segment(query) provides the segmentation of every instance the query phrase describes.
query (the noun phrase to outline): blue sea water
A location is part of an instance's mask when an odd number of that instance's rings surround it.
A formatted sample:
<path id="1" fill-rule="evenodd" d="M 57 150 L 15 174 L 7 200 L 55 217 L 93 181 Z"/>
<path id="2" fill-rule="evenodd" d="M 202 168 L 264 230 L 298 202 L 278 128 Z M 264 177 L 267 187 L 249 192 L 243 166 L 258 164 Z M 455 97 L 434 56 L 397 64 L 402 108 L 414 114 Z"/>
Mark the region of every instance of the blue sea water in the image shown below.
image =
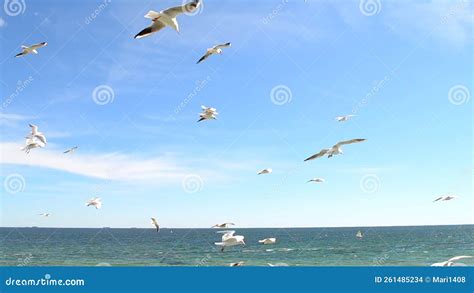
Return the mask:
<path id="1" fill-rule="evenodd" d="M 94 266 L 98 265 L 125 266 L 227 266 L 231 263 L 241 261 L 250 266 L 264 266 L 270 264 L 285 264 L 291 266 L 427 266 L 435 262 L 443 261 L 458 255 L 474 255 L 474 225 L 458 225 L 454 226 L 377 227 L 353 228 L 263 228 L 243 229 L 235 228 L 236 234 L 245 236 L 246 245 L 242 247 L 232 247 L 221 253 L 215 243 L 221 236 L 216 229 L 163 229 L 158 233 L 153 229 L 115 229 L 107 228 L 97 229 L 75 228 L 0 228 L 0 266 Z M 277 237 L 277 243 L 273 245 L 261 245 L 257 240 L 269 237 Z M 354 236 L 360 229 L 364 236 L 361 240 Z M 468 265 L 473 265 L 473 261 L 464 261 Z"/>

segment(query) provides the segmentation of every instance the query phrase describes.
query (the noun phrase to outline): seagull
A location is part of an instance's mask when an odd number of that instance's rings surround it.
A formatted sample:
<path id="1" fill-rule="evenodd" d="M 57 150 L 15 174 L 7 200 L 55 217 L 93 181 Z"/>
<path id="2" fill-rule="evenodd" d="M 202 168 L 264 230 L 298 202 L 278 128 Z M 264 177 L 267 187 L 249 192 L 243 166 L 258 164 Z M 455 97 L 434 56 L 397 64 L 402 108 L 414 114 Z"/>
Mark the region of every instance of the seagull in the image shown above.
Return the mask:
<path id="1" fill-rule="evenodd" d="M 307 180 L 307 183 L 311 182 L 320 183 L 324 183 L 325 181 L 325 179 L 321 178 L 313 178 L 314 179 L 310 179 L 308 182 Z"/>
<path id="2" fill-rule="evenodd" d="M 258 241 L 258 242 L 266 245 L 269 244 L 275 244 L 276 242 L 276 238 L 267 238 L 263 239 Z"/>
<path id="3" fill-rule="evenodd" d="M 42 214 L 38 214 L 43 217 L 48 217 L 52 215 L 49 213 L 40 213 Z"/>
<path id="4" fill-rule="evenodd" d="M 101 198 L 96 197 L 91 199 L 86 202 L 86 206 L 93 206 L 97 209 L 100 209 L 102 205 Z"/>
<path id="5" fill-rule="evenodd" d="M 231 43 L 229 42 L 227 43 L 221 44 L 213 46 L 212 48 L 208 48 L 205 54 L 198 60 L 196 64 L 198 64 L 205 60 L 210 56 L 216 54 L 222 54 L 223 52 L 223 48 L 231 47 Z"/>
<path id="6" fill-rule="evenodd" d="M 309 157 L 304 160 L 305 161 L 313 160 L 326 155 L 330 158 L 334 155 L 341 154 L 343 153 L 341 148 L 343 145 L 357 143 L 362 142 L 367 140 L 365 139 L 351 139 L 353 140 L 348 140 L 339 142 L 328 149 L 324 149 L 320 151 L 320 152 Z"/>
<path id="7" fill-rule="evenodd" d="M 347 121 L 351 118 L 355 116 L 356 115 L 346 115 L 344 116 L 339 116 L 335 118 L 338 122 L 343 122 Z"/>
<path id="8" fill-rule="evenodd" d="M 42 47 L 44 47 L 48 44 L 45 42 L 40 42 L 42 43 L 35 44 L 28 47 L 28 46 L 21 45 L 22 51 L 22 52 L 15 55 L 15 57 L 20 57 L 31 53 L 38 54 L 37 48 L 38 49 Z"/>
<path id="9" fill-rule="evenodd" d="M 27 137 L 25 145 L 21 150 L 25 152 L 27 154 L 29 154 L 32 149 L 37 148 L 41 148 L 45 146 L 44 143 L 43 143 L 36 138 L 31 138 Z"/>
<path id="10" fill-rule="evenodd" d="M 278 263 L 274 264 L 270 263 L 267 263 L 268 266 L 273 267 L 285 266 L 289 266 L 288 264 L 284 263 Z"/>
<path id="11" fill-rule="evenodd" d="M 151 218 L 151 224 L 155 226 L 157 231 L 158 233 L 160 229 L 160 227 L 156 219 L 152 217 Z"/>
<path id="12" fill-rule="evenodd" d="M 264 169 L 258 172 L 257 175 L 265 174 L 269 174 L 272 173 L 272 169 L 268 168 L 266 169 Z"/>
<path id="13" fill-rule="evenodd" d="M 203 111 L 199 114 L 200 118 L 197 122 L 200 122 L 204 120 L 215 119 L 213 120 L 217 119 L 217 117 L 218 113 L 216 109 L 211 107 L 201 106 L 202 110 Z"/>
<path id="14" fill-rule="evenodd" d="M 434 200 L 433 202 L 442 201 L 449 201 L 454 199 L 458 199 L 459 197 L 455 195 L 448 195 L 444 196 L 441 196 Z"/>
<path id="15" fill-rule="evenodd" d="M 445 261 L 441 262 L 432 264 L 431 266 L 434 267 L 460 266 L 466 266 L 465 264 L 461 263 L 456 263 L 456 261 L 463 259 L 474 258 L 474 256 L 457 256 Z"/>
<path id="16" fill-rule="evenodd" d="M 210 228 L 228 228 L 229 226 L 233 226 L 236 224 L 232 223 L 229 222 L 229 223 L 216 224 Z"/>
<path id="17" fill-rule="evenodd" d="M 31 129 L 31 134 L 25 138 L 36 138 L 42 142 L 42 143 L 46 145 L 47 143 L 46 138 L 43 133 L 38 131 L 38 126 L 37 126 L 33 124 L 29 124 L 29 125 Z"/>
<path id="18" fill-rule="evenodd" d="M 78 146 L 74 146 L 74 147 L 68 149 L 63 152 L 64 154 L 73 153 L 78 149 Z"/>
<path id="19" fill-rule="evenodd" d="M 242 266 L 244 263 L 244 261 L 240 261 L 238 262 L 228 264 L 230 265 L 228 266 L 233 267 Z"/>
<path id="20" fill-rule="evenodd" d="M 148 27 L 139 32 L 134 38 L 137 39 L 145 37 L 159 31 L 165 27 L 169 26 L 179 33 L 179 25 L 176 18 L 179 14 L 184 13 L 189 13 L 195 11 L 200 5 L 200 0 L 195 0 L 183 5 L 170 8 L 158 12 L 151 10 L 147 13 L 144 17 L 152 20 L 152 24 Z"/>
<path id="21" fill-rule="evenodd" d="M 215 245 L 220 246 L 221 246 L 221 252 L 223 252 L 225 247 L 229 246 L 244 245 L 245 245 L 244 236 L 240 235 L 234 235 L 235 231 L 229 230 L 225 231 L 219 231 L 216 233 L 222 233 L 222 241 L 220 242 L 215 242 Z"/>

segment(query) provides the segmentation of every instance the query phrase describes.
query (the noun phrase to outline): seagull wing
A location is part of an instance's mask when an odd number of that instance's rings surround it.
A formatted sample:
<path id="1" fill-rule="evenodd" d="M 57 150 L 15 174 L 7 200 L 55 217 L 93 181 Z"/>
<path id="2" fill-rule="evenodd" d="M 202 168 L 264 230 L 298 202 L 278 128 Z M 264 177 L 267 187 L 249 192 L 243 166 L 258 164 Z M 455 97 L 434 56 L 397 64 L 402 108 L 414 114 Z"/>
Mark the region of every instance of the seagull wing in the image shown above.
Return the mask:
<path id="1" fill-rule="evenodd" d="M 31 128 L 31 130 L 33 135 L 37 133 L 38 131 L 38 126 L 37 126 L 33 124 L 29 124 L 29 125 Z"/>
<path id="2" fill-rule="evenodd" d="M 341 147 L 339 146 L 350 144 L 362 142 L 367 140 L 365 139 L 350 139 L 352 140 L 348 140 L 339 142 L 335 145 L 332 147 Z"/>
<path id="3" fill-rule="evenodd" d="M 231 47 L 231 43 L 230 42 L 226 42 L 228 43 L 221 44 L 214 46 L 214 49 L 220 49 L 224 48 Z"/>
<path id="4" fill-rule="evenodd" d="M 199 0 L 195 0 L 195 1 L 190 2 L 181 6 L 178 6 L 166 9 L 160 12 L 166 14 L 172 18 L 174 18 L 178 15 L 186 12 L 190 13 L 197 9 L 199 7 L 200 3 L 200 1 Z"/>
<path id="5" fill-rule="evenodd" d="M 48 44 L 45 42 L 40 42 L 42 43 L 35 44 L 29 47 L 29 49 L 34 50 L 45 46 Z"/>
<path id="6" fill-rule="evenodd" d="M 152 22 L 152 25 L 144 29 L 134 36 L 135 39 L 139 39 L 150 35 L 159 31 L 165 27 L 166 25 L 160 21 L 159 20 Z"/>
<path id="7" fill-rule="evenodd" d="M 304 161 L 308 161 L 311 160 L 316 159 L 323 156 L 329 152 L 329 149 L 324 149 L 322 150 L 318 153 L 311 156 L 305 159 Z"/>
<path id="8" fill-rule="evenodd" d="M 463 259 L 474 258 L 474 256 L 458 256 L 454 257 L 448 260 L 448 262 L 453 262 Z"/>
<path id="9" fill-rule="evenodd" d="M 198 64 L 205 60 L 210 56 L 212 55 L 212 52 L 211 51 L 207 51 L 205 55 L 204 55 L 198 60 L 196 64 Z"/>
<path id="10" fill-rule="evenodd" d="M 47 143 L 46 138 L 43 134 L 36 134 L 35 137 L 39 139 L 43 144 L 46 144 Z"/>
<path id="11" fill-rule="evenodd" d="M 444 197 L 445 196 L 440 196 L 442 197 L 439 197 L 432 202 L 436 202 L 443 199 Z"/>

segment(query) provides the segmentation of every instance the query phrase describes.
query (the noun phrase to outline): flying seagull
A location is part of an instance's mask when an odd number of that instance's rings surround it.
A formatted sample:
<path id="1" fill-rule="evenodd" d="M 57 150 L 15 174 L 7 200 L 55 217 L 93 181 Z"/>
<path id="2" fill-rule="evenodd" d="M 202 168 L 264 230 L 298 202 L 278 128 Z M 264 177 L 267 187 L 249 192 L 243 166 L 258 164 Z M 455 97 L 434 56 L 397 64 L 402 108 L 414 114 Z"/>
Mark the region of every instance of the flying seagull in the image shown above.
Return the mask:
<path id="1" fill-rule="evenodd" d="M 42 214 L 38 214 L 43 217 L 48 217 L 52 215 L 49 213 L 40 213 Z"/>
<path id="2" fill-rule="evenodd" d="M 197 122 L 200 122 L 204 120 L 215 119 L 213 120 L 217 119 L 217 117 L 218 113 L 216 109 L 211 107 L 201 106 L 202 110 L 203 111 L 199 114 L 200 118 Z"/>
<path id="3" fill-rule="evenodd" d="M 21 46 L 22 50 L 22 52 L 15 55 L 15 57 L 20 57 L 31 53 L 36 54 L 38 54 L 37 48 L 38 49 L 42 47 L 44 47 L 48 44 L 46 42 L 42 42 L 42 43 L 35 44 L 28 47 L 29 46 Z"/>
<path id="4" fill-rule="evenodd" d="M 169 26 L 179 33 L 179 25 L 176 18 L 179 14 L 184 13 L 190 13 L 196 10 L 200 5 L 200 0 L 195 0 L 183 5 L 170 8 L 158 12 L 151 10 L 147 13 L 144 17 L 152 20 L 152 24 L 148 27 L 139 32 L 134 38 L 137 39 L 145 37 L 159 31 L 165 27 Z"/>
<path id="5" fill-rule="evenodd" d="M 442 201 L 449 201 L 454 199 L 458 199 L 459 197 L 455 195 L 448 195 L 444 196 L 441 196 L 434 200 L 433 202 Z"/>
<path id="6" fill-rule="evenodd" d="M 27 138 L 35 138 L 39 140 L 44 144 L 46 145 L 47 143 L 46 138 L 43 133 L 38 131 L 38 126 L 31 124 L 29 124 L 29 125 L 31 129 L 31 134 L 26 137 Z"/>
<path id="7" fill-rule="evenodd" d="M 310 179 L 308 182 L 307 180 L 307 183 L 311 182 L 320 183 L 324 183 L 325 181 L 325 179 L 321 178 L 313 178 L 314 179 Z"/>
<path id="8" fill-rule="evenodd" d="M 313 155 L 305 159 L 304 161 L 307 161 L 315 159 L 322 157 L 326 155 L 330 158 L 334 155 L 340 154 L 344 153 L 342 151 L 342 146 L 344 145 L 362 142 L 367 140 L 365 139 L 351 139 L 353 140 L 348 140 L 339 142 L 330 148 L 321 150 L 320 152 Z"/>
<path id="9" fill-rule="evenodd" d="M 272 173 L 272 169 L 270 168 L 266 168 L 268 169 L 264 169 L 258 172 L 257 175 L 265 174 L 269 174 Z"/>
<path id="10" fill-rule="evenodd" d="M 74 146 L 74 147 L 68 149 L 63 152 L 64 154 L 73 153 L 78 149 L 78 146 Z"/>
<path id="11" fill-rule="evenodd" d="M 226 223 L 216 224 L 210 228 L 228 228 L 229 226 L 233 226 L 236 224 L 232 223 L 228 222 L 230 223 Z"/>
<path id="12" fill-rule="evenodd" d="M 346 115 L 344 116 L 339 116 L 335 118 L 338 122 L 343 122 L 347 121 L 351 118 L 355 116 L 356 115 Z"/>
<path id="13" fill-rule="evenodd" d="M 245 245 L 244 236 L 240 235 L 234 235 L 235 231 L 228 230 L 226 231 L 219 231 L 216 233 L 222 233 L 222 241 L 220 242 L 215 242 L 215 245 L 220 246 L 221 246 L 221 252 L 223 252 L 225 247 L 229 247 L 239 245 Z"/>
<path id="14" fill-rule="evenodd" d="M 465 264 L 461 263 L 455 263 L 458 261 L 462 259 L 465 259 L 474 258 L 474 256 L 457 256 L 445 261 L 441 262 L 432 264 L 431 266 L 434 267 L 438 267 L 457 266 L 466 266 Z"/>
<path id="15" fill-rule="evenodd" d="M 263 239 L 258 241 L 258 242 L 266 245 L 271 244 L 275 244 L 276 242 L 276 238 L 267 238 Z"/>
<path id="16" fill-rule="evenodd" d="M 158 233 L 160 229 L 160 227 L 156 219 L 152 217 L 151 218 L 151 224 L 154 225 L 157 231 Z"/>
<path id="17" fill-rule="evenodd" d="M 29 154 L 32 149 L 37 148 L 41 148 L 45 146 L 45 144 L 40 141 L 36 138 L 35 137 L 31 138 L 27 137 L 26 139 L 25 146 L 22 148 L 20 149 L 23 151 L 27 154 Z"/>
<path id="18" fill-rule="evenodd" d="M 100 209 L 102 206 L 101 198 L 96 197 L 91 199 L 86 202 L 86 206 L 93 206 L 97 209 Z"/>
<path id="19" fill-rule="evenodd" d="M 222 48 L 226 48 L 231 46 L 231 43 L 229 42 L 227 43 L 221 44 L 213 46 L 212 48 L 208 48 L 205 54 L 198 60 L 197 64 L 198 64 L 205 60 L 210 56 L 216 54 L 222 54 L 223 52 Z"/>
<path id="20" fill-rule="evenodd" d="M 244 261 L 240 261 L 238 262 L 230 263 L 229 266 L 232 267 L 242 266 L 244 263 Z"/>

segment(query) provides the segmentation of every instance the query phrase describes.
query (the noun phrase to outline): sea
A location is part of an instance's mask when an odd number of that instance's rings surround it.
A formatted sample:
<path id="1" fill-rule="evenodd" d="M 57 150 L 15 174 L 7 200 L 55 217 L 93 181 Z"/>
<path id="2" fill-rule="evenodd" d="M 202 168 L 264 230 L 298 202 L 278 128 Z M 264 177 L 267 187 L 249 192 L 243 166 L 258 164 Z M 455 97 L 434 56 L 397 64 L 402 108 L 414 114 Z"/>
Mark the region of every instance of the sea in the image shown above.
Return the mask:
<path id="1" fill-rule="evenodd" d="M 453 225 L 447 226 L 377 227 L 343 228 L 234 228 L 235 234 L 245 236 L 246 246 L 230 247 L 223 252 L 213 243 L 220 241 L 221 234 L 216 233 L 218 229 L 162 229 L 158 232 L 153 229 L 134 228 L 126 229 L 104 228 L 0 228 L 0 266 L 228 266 L 232 263 L 242 262 L 245 266 L 426 266 L 460 255 L 474 255 L 474 225 Z M 277 239 L 276 244 L 266 245 L 260 244 L 257 240 L 272 237 Z M 473 266 L 474 262 L 466 260 L 465 265 Z M 363 238 L 355 237 L 358 231 L 362 232 Z"/>

